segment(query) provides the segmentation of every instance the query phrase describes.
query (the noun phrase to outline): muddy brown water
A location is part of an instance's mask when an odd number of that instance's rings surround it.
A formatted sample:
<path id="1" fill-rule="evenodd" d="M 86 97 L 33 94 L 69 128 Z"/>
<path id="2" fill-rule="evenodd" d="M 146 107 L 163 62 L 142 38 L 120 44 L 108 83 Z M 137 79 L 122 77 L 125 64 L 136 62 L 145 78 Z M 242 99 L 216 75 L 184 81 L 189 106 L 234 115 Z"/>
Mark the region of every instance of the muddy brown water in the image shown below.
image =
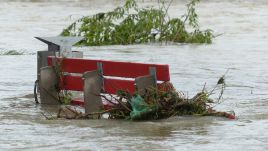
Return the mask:
<path id="1" fill-rule="evenodd" d="M 45 120 L 41 113 L 55 113 L 56 108 L 46 106 L 36 105 L 32 97 L 34 82 L 36 78 L 36 51 L 46 49 L 45 45 L 33 38 L 35 36 L 55 36 L 65 27 L 74 20 L 82 16 L 112 9 L 116 6 L 122 4 L 122 1 L 96 0 L 89 1 L 83 0 L 55 1 L 43 0 L 2 0 L 0 4 L 0 51 L 14 50 L 23 51 L 25 55 L 13 56 L 0 56 L 0 150 L 181 150 L 258 150 L 268 150 L 268 54 L 268 2 L 264 0 L 225 1 L 215 0 L 202 1 L 197 9 L 200 16 L 201 28 L 212 28 L 216 34 L 224 34 L 215 39 L 212 45 L 181 44 L 173 45 L 161 45 L 157 44 L 122 46 L 110 46 L 83 48 L 74 48 L 78 50 L 85 50 L 85 58 L 95 58 L 122 61 L 128 61 L 158 63 L 165 63 L 170 65 L 171 79 L 177 89 L 183 91 L 190 97 L 203 88 L 204 82 L 209 90 L 213 87 L 221 75 L 229 69 L 226 80 L 228 86 L 224 95 L 224 102 L 215 108 L 224 111 L 235 110 L 238 120 L 231 120 L 213 117 L 179 117 L 158 121 L 139 122 L 103 120 Z M 179 0 L 174 2 L 170 9 L 171 16 L 179 16 L 185 11 L 184 2 Z M 152 1 L 145 1 L 140 5 L 157 5 Z"/>

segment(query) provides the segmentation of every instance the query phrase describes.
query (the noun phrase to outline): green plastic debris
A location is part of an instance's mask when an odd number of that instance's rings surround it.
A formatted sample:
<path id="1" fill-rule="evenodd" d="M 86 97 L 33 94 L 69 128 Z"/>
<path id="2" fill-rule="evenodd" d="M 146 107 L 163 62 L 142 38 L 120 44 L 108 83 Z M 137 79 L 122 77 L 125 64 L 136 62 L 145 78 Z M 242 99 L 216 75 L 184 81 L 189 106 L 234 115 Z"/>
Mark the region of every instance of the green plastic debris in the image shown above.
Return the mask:
<path id="1" fill-rule="evenodd" d="M 157 106 L 155 105 L 148 105 L 140 95 L 136 95 L 138 96 L 132 98 L 130 103 L 132 108 L 132 111 L 130 113 L 130 119 L 133 120 L 147 120 L 152 118 L 154 113 L 156 113 L 157 109 Z"/>

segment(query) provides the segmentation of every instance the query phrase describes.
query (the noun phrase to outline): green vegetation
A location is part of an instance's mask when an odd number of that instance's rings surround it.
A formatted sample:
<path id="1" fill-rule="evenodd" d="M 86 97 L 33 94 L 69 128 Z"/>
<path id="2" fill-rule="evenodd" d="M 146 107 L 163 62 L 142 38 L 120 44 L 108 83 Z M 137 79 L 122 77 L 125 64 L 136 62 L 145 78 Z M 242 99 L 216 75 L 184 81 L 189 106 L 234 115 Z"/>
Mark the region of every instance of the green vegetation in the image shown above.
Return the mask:
<path id="1" fill-rule="evenodd" d="M 124 5 L 116 8 L 112 11 L 104 13 L 99 13 L 92 16 L 87 16 L 78 20 L 65 29 L 61 34 L 63 36 L 84 36 L 84 40 L 80 42 L 80 45 L 90 46 L 111 45 L 119 45 L 136 44 L 152 42 L 157 42 L 196 43 L 211 43 L 213 36 L 212 32 L 210 29 L 202 31 L 199 28 L 198 19 L 198 15 L 196 14 L 195 7 L 200 0 L 191 0 L 187 5 L 187 13 L 181 18 L 170 18 L 167 12 L 172 1 L 168 4 L 163 0 L 159 0 L 159 8 L 157 9 L 153 7 L 143 8 L 139 8 L 135 0 L 126 0 Z M 191 32 L 187 31 L 188 28 Z"/>
<path id="2" fill-rule="evenodd" d="M 0 52 L 0 55 L 22 55 L 25 53 L 14 50 L 10 50 L 8 51 Z"/>

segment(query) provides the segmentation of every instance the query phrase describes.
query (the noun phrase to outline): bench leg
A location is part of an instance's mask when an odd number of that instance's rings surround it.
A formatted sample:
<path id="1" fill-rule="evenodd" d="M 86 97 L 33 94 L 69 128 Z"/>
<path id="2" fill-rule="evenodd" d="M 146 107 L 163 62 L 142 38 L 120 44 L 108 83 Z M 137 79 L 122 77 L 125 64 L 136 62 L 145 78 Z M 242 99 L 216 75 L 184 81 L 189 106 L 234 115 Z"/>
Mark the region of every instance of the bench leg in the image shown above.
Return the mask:
<path id="1" fill-rule="evenodd" d="M 137 77 L 135 80 L 136 85 L 138 93 L 141 95 L 144 95 L 146 90 L 146 89 L 154 87 L 152 88 L 156 88 L 156 84 L 154 76 L 148 75 L 149 76 L 145 76 Z"/>
<path id="2" fill-rule="evenodd" d="M 38 51 L 37 54 L 37 80 L 41 81 L 40 80 L 40 70 L 43 66 L 44 67 L 48 66 L 47 60 L 48 56 L 53 56 L 53 53 L 55 52 L 51 51 Z"/>
<path id="3" fill-rule="evenodd" d="M 151 87 L 155 88 L 157 87 L 156 74 L 156 68 L 152 67 L 149 69 L 150 75 L 142 76 L 138 77 L 135 79 L 135 83 L 137 88 L 137 90 L 140 95 L 144 95 L 145 94 L 145 90 L 149 88 L 153 88 Z"/>
<path id="4" fill-rule="evenodd" d="M 100 73 L 101 72 L 97 70 L 95 71 L 91 71 L 87 72 L 83 75 L 84 81 L 84 94 L 85 112 L 86 114 L 94 112 L 99 112 L 103 107 L 102 99 L 101 99 L 100 95 L 102 88 L 102 78 Z"/>
<path id="5" fill-rule="evenodd" d="M 56 88 L 56 84 L 57 86 L 58 82 L 55 70 L 53 67 L 49 66 L 48 66 L 40 69 L 40 80 L 39 84 L 40 94 L 41 104 L 56 105 L 60 104 L 58 98 L 58 94 Z"/>

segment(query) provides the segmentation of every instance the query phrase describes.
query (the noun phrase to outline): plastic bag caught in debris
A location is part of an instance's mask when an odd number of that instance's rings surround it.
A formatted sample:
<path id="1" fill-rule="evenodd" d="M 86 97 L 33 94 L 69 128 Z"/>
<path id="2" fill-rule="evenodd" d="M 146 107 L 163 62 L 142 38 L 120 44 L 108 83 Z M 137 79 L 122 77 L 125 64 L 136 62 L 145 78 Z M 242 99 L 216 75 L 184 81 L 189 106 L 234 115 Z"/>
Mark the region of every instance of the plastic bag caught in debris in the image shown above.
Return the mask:
<path id="1" fill-rule="evenodd" d="M 148 105 L 140 95 L 136 95 L 138 96 L 132 98 L 130 102 L 132 109 L 131 113 L 130 111 L 130 116 L 131 120 L 143 120 L 150 119 L 152 114 L 156 113 L 157 109 L 157 106 L 155 105 L 152 106 Z"/>

